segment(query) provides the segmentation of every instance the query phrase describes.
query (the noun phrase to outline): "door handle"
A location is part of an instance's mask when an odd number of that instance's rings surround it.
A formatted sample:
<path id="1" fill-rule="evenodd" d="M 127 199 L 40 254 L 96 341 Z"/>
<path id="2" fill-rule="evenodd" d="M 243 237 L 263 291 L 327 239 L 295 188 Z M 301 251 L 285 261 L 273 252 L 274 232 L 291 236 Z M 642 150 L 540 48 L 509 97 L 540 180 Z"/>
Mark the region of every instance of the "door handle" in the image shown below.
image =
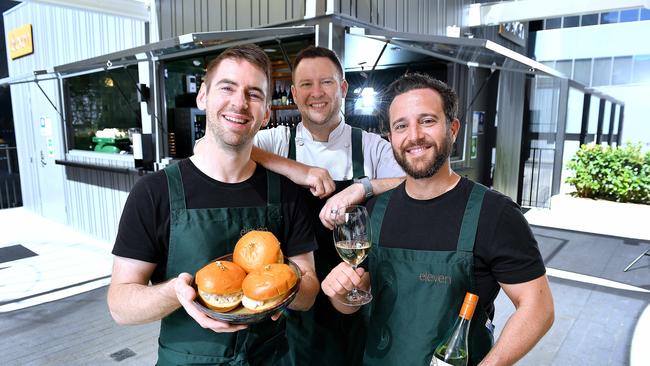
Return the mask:
<path id="1" fill-rule="evenodd" d="M 47 164 L 47 160 L 46 162 L 45 156 L 42 150 L 40 152 L 40 163 L 42 167 L 45 167 Z"/>

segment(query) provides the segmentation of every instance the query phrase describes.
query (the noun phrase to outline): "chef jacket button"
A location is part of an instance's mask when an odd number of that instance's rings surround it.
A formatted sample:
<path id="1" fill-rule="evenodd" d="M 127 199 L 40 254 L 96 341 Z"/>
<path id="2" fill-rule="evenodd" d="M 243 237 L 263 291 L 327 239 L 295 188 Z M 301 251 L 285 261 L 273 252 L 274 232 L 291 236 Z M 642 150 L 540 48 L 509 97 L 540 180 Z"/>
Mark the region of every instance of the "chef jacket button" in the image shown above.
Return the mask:
<path id="1" fill-rule="evenodd" d="M 299 146 L 303 146 L 304 144 L 303 140 L 298 140 L 297 143 Z"/>
<path id="2" fill-rule="evenodd" d="M 350 146 L 350 144 L 349 143 L 345 143 L 344 146 L 345 148 L 349 148 Z"/>

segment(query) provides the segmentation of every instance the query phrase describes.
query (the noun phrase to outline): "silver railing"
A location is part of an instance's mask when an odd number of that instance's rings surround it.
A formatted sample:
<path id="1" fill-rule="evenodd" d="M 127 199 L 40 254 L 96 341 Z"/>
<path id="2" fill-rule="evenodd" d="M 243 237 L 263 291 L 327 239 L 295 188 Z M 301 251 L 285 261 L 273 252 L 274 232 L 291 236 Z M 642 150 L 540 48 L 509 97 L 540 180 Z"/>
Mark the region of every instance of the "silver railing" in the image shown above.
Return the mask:
<path id="1" fill-rule="evenodd" d="M 20 180 L 18 168 L 18 164 L 16 147 L 12 147 L 5 144 L 0 144 L 0 209 L 22 206 L 22 197 L 20 185 Z"/>

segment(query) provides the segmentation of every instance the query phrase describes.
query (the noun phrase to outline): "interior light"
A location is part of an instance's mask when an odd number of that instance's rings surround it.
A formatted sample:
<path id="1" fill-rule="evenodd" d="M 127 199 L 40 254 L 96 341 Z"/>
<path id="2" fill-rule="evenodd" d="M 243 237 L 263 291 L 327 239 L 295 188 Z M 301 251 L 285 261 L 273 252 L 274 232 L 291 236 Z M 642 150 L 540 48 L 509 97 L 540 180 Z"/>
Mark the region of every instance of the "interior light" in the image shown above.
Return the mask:
<path id="1" fill-rule="evenodd" d="M 376 93 L 373 88 L 369 87 L 367 87 L 362 90 L 361 94 L 362 102 L 362 106 L 365 108 L 374 108 L 376 103 L 376 101 L 375 97 Z"/>
<path id="2" fill-rule="evenodd" d="M 104 80 L 104 85 L 107 87 L 112 87 L 114 86 L 114 82 L 113 81 L 110 77 L 106 77 Z"/>

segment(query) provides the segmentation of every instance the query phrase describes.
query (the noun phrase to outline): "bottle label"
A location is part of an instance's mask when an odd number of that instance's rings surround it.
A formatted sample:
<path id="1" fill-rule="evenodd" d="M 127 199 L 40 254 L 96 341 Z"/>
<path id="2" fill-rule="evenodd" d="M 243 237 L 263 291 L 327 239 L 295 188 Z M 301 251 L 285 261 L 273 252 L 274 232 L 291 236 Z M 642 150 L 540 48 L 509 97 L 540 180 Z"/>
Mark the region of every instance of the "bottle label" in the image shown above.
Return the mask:
<path id="1" fill-rule="evenodd" d="M 445 361 L 439 359 L 434 356 L 431 361 L 430 366 L 454 366 L 450 364 L 445 362 Z"/>

